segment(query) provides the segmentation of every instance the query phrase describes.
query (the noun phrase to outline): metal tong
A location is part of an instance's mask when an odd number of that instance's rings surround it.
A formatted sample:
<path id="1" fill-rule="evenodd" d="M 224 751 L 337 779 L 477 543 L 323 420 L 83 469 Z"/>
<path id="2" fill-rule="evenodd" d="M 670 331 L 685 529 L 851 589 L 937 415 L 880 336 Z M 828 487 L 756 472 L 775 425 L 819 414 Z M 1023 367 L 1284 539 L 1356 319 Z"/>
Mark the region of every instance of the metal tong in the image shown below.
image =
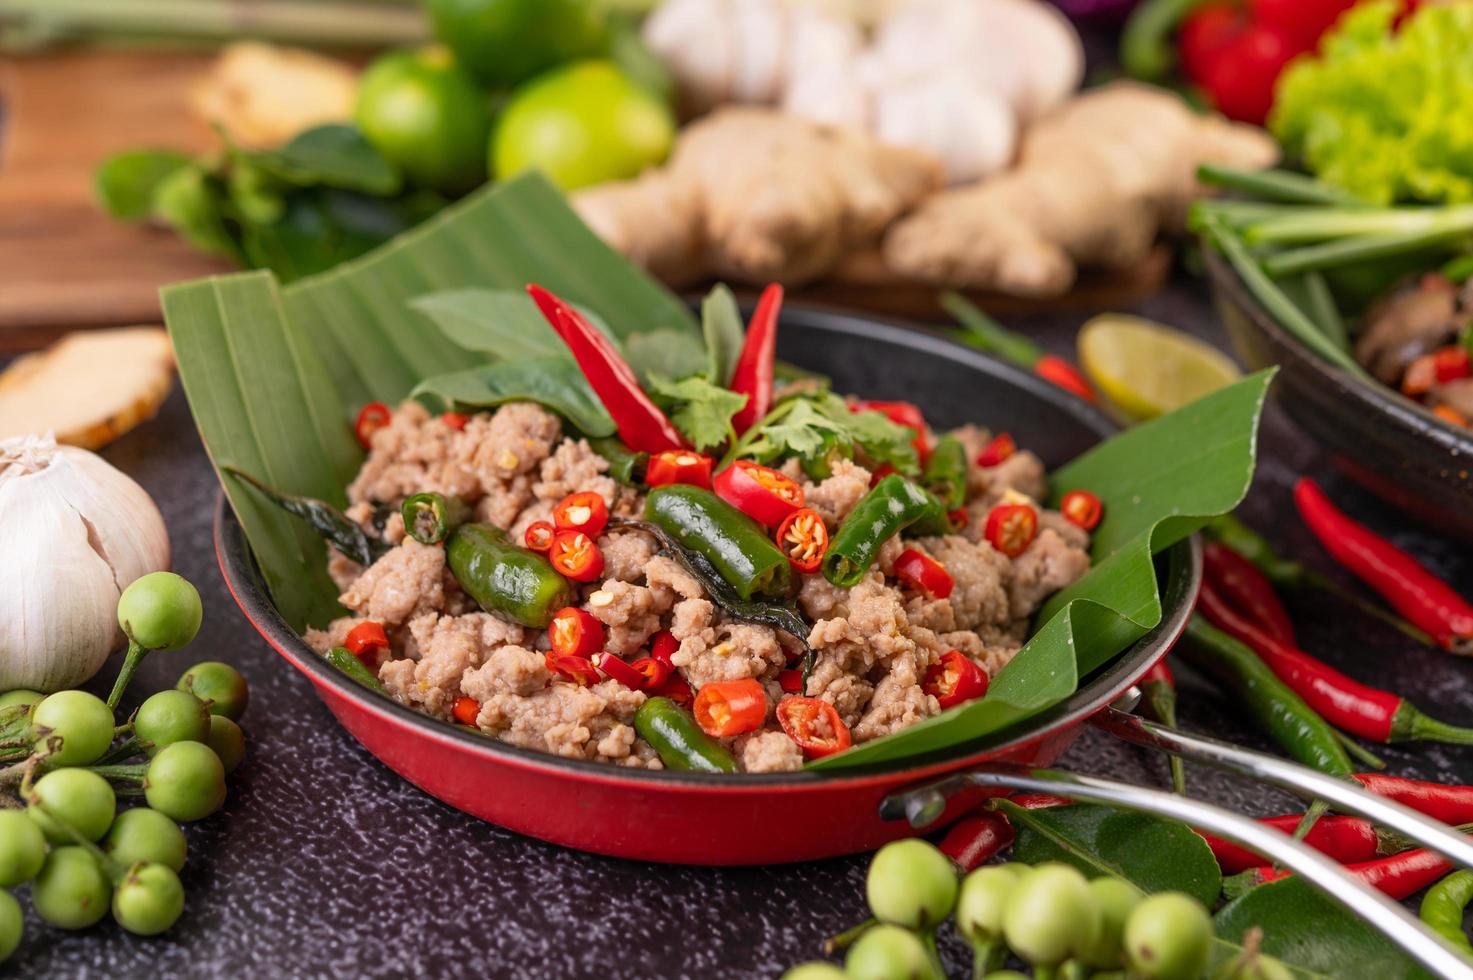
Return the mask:
<path id="1" fill-rule="evenodd" d="M 1048 793 L 1076 800 L 1100 803 L 1175 819 L 1255 851 L 1292 870 L 1365 921 L 1434 974 L 1458 980 L 1473 980 L 1473 965 L 1401 905 L 1345 872 L 1337 863 L 1299 841 L 1232 811 L 1177 795 L 1104 778 L 1059 770 L 998 763 L 889 795 L 879 809 L 885 819 L 906 819 L 918 829 L 931 825 L 943 813 L 948 799 L 966 787 Z M 1374 795 L 1355 785 L 1289 761 L 1202 736 L 1185 734 L 1147 721 L 1115 707 L 1107 707 L 1088 720 L 1091 726 L 1132 744 L 1159 750 L 1258 779 L 1309 799 L 1320 799 L 1386 827 L 1464 867 L 1473 868 L 1473 841 L 1403 805 Z M 1133 706 L 1139 692 L 1131 691 L 1121 701 Z"/>

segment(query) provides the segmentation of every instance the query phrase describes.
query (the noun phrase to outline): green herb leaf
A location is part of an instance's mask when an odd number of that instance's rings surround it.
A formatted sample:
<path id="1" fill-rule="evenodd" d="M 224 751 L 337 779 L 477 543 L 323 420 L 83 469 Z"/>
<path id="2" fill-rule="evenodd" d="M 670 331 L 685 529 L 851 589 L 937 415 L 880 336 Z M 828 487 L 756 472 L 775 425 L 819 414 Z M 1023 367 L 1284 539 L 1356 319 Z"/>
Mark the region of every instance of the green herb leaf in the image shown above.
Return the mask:
<path id="1" fill-rule="evenodd" d="M 706 368 L 707 358 L 705 349 L 699 337 L 686 330 L 656 329 L 632 334 L 624 339 L 625 357 L 644 385 L 648 386 L 654 377 L 681 378 L 700 373 Z"/>
<path id="2" fill-rule="evenodd" d="M 714 384 L 725 386 L 730 384 L 732 375 L 745 341 L 745 330 L 734 294 L 725 284 L 717 284 L 702 301 L 701 320 L 708 360 L 707 376 Z"/>
<path id="3" fill-rule="evenodd" d="M 813 398 L 795 398 L 781 417 L 754 430 L 755 434 L 741 454 L 767 463 L 782 457 L 791 456 L 806 460 L 816 459 L 844 441 L 848 433 L 847 426 L 832 419 L 820 411 Z"/>
<path id="4" fill-rule="evenodd" d="M 276 151 L 242 154 L 286 182 L 301 187 L 321 185 L 383 197 L 397 195 L 402 185 L 402 176 L 394 166 L 375 149 L 356 127 L 343 124 L 326 124 L 304 130 Z"/>
<path id="5" fill-rule="evenodd" d="M 247 221 L 241 225 L 241 245 L 251 265 L 269 269 L 287 282 L 326 271 L 372 250 L 419 223 L 425 216 L 411 200 L 380 198 L 326 187 L 294 190 L 282 199 L 283 210 L 275 222 Z"/>
<path id="6" fill-rule="evenodd" d="M 220 255 L 239 260 L 241 256 L 239 247 L 226 229 L 224 218 L 226 197 L 218 179 L 194 163 L 177 168 L 159 180 L 155 188 L 152 203 L 154 216 L 172 228 L 191 245 L 203 252 Z"/>
<path id="7" fill-rule="evenodd" d="M 671 412 L 671 420 L 697 450 L 703 450 L 717 446 L 727 441 L 732 432 L 732 418 L 747 403 L 747 396 L 715 385 L 700 375 L 694 375 L 679 381 L 670 381 L 656 375 L 651 377 L 649 384 L 651 393 Z"/>
<path id="8" fill-rule="evenodd" d="M 152 211 L 155 191 L 161 182 L 176 171 L 191 164 L 191 160 L 186 154 L 168 150 L 139 149 L 115 154 L 99 165 L 94 175 L 94 188 L 99 203 L 106 212 L 116 219 L 132 222 L 148 219 Z"/>
<path id="9" fill-rule="evenodd" d="M 807 466 L 816 463 L 836 449 L 848 455 L 857 449 L 871 466 L 889 464 L 902 473 L 913 476 L 919 472 L 919 461 L 913 445 L 914 433 L 875 411 L 851 412 L 844 399 L 828 391 L 803 393 L 784 401 L 768 416 L 770 420 L 749 431 L 736 454 L 766 462 L 790 456 L 798 458 Z"/>
<path id="10" fill-rule="evenodd" d="M 409 300 L 409 307 L 427 317 L 454 343 L 469 350 L 479 351 L 507 361 L 527 357 L 562 355 L 571 358 L 565 344 L 524 290 L 469 288 L 435 292 Z M 594 312 L 578 306 L 579 311 L 598 329 L 613 341 L 617 342 L 606 322 Z"/>
<path id="11" fill-rule="evenodd" d="M 563 356 L 544 356 L 497 363 L 432 377 L 418 384 L 411 393 L 412 397 L 436 397 L 448 405 L 486 408 L 512 401 L 534 401 L 561 415 L 587 436 L 599 437 L 613 435 L 615 424 L 571 358 Z"/>

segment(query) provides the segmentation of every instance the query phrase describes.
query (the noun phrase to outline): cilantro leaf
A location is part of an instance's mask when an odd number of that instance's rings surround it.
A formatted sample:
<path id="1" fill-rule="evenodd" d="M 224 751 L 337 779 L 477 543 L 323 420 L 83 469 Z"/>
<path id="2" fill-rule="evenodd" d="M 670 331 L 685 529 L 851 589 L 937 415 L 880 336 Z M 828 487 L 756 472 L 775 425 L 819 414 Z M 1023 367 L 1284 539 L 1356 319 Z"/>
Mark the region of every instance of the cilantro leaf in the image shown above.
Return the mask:
<path id="1" fill-rule="evenodd" d="M 671 414 L 671 420 L 697 450 L 703 450 L 723 444 L 732 433 L 732 417 L 746 405 L 747 396 L 717 386 L 698 374 L 673 382 L 659 375 L 653 375 L 649 379 L 650 392 Z"/>
<path id="2" fill-rule="evenodd" d="M 835 454 L 847 456 L 862 455 L 866 464 L 872 467 L 887 463 L 904 474 L 915 474 L 920 469 L 913 443 L 915 432 L 893 422 L 878 411 L 852 412 L 845 400 L 829 391 L 793 396 L 781 404 L 770 421 L 748 439 L 742 454 L 767 462 L 786 457 L 797 457 L 813 476 L 827 471 L 826 461 Z"/>

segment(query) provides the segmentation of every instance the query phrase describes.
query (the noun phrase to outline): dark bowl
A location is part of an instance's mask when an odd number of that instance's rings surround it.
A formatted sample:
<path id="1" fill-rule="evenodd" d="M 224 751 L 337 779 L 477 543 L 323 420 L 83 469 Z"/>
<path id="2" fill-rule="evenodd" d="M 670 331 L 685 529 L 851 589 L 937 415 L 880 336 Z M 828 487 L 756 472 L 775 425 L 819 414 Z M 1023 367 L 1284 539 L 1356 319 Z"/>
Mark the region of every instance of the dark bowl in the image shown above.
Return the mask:
<path id="1" fill-rule="evenodd" d="M 1168 651 L 1186 625 L 1200 581 L 1200 556 L 1195 538 L 1184 540 L 1159 557 L 1164 615 L 1161 625 L 1088 678 L 1062 703 L 1005 731 L 943 752 L 850 771 L 729 776 L 632 770 L 526 750 L 427 718 L 356 684 L 311 650 L 279 615 L 267 592 L 238 522 L 222 495 L 215 524 L 216 548 L 225 582 L 248 619 L 283 657 L 309 678 L 333 714 L 366 748 L 401 775 L 452 806 L 514 830 L 572 847 L 636 859 L 705 864 L 749 864 L 809 859 L 867 850 L 910 832 L 902 823 L 883 822 L 877 812 L 883 796 L 903 786 L 989 760 L 1047 766 L 1067 748 L 1085 718 L 1112 702 Z M 795 307 L 784 311 L 779 356 L 832 376 L 838 390 L 917 402 L 939 428 L 974 420 L 1007 430 L 1054 467 L 1074 457 L 1113 432 L 1111 422 L 1090 406 L 1031 374 L 935 336 L 834 312 Z M 957 800 L 948 815 L 977 800 Z"/>
<path id="2" fill-rule="evenodd" d="M 1433 524 L 1473 540 L 1473 433 L 1444 421 L 1387 386 L 1340 371 L 1288 334 L 1251 294 L 1228 262 L 1210 249 L 1204 252 L 1214 299 L 1238 358 L 1253 370 L 1278 363 L 1282 368 L 1272 390 L 1277 401 L 1303 430 L 1329 450 L 1339 468 L 1377 495 Z"/>

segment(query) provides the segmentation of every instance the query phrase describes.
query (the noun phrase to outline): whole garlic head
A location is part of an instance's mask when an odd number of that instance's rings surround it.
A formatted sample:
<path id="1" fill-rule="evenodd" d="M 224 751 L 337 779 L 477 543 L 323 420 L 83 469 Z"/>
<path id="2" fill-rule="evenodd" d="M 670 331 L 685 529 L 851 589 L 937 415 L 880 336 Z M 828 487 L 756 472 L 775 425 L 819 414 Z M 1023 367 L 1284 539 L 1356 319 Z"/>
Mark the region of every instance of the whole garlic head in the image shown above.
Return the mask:
<path id="1" fill-rule="evenodd" d="M 49 437 L 23 436 L 0 441 L 0 535 L 6 560 L 0 566 L 0 691 L 24 687 L 49 692 L 78 685 L 94 675 L 123 638 L 115 616 L 121 590 L 141 575 L 168 568 L 170 552 L 164 520 L 151 498 L 136 482 L 90 451 L 60 445 Z"/>

